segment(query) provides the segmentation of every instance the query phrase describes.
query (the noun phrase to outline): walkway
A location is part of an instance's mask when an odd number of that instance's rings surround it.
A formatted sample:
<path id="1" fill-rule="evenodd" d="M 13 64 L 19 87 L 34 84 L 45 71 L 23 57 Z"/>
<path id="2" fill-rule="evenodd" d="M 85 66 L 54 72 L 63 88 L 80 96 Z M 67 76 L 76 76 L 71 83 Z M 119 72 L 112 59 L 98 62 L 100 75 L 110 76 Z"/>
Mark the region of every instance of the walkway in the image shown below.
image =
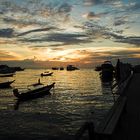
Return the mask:
<path id="1" fill-rule="evenodd" d="M 127 89 L 125 93 L 126 93 L 127 101 L 126 106 L 126 110 L 121 117 L 120 123 L 119 123 L 116 131 L 112 139 L 115 140 L 140 140 L 140 74 L 134 74 L 130 83 L 130 84 Z"/>

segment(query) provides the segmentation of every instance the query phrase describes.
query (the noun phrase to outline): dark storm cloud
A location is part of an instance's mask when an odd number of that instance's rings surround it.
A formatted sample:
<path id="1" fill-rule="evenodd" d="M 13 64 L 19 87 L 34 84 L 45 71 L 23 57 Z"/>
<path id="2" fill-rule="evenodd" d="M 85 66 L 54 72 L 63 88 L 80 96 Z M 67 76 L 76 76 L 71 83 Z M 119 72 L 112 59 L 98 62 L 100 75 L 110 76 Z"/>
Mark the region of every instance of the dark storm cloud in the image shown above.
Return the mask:
<path id="1" fill-rule="evenodd" d="M 8 28 L 4 29 L 0 29 L 0 37 L 4 37 L 9 38 L 14 36 L 13 33 L 14 35 L 14 30 L 11 28 Z"/>
<path id="2" fill-rule="evenodd" d="M 140 45 L 140 36 L 132 36 L 126 37 L 128 36 L 119 35 L 115 33 L 111 32 L 104 32 L 105 37 L 109 39 L 114 39 L 114 42 L 118 42 L 123 43 L 132 44 L 138 46 Z"/>
<path id="3" fill-rule="evenodd" d="M 75 34 L 59 33 L 54 33 L 52 34 L 51 34 L 44 36 L 40 38 L 39 37 L 34 39 L 35 38 L 31 39 L 33 38 L 29 39 L 22 39 L 21 41 L 25 42 L 29 42 L 33 43 L 38 42 L 50 42 L 54 43 L 56 42 L 58 43 L 50 46 L 66 45 L 78 44 L 83 43 L 88 43 L 92 41 L 85 35 L 83 34 Z"/>
<path id="4" fill-rule="evenodd" d="M 18 34 L 17 36 L 23 36 L 30 33 L 37 32 L 41 32 L 45 31 L 43 32 L 56 29 L 58 29 L 54 27 L 50 27 L 48 28 L 44 28 L 31 30 Z"/>
<path id="5" fill-rule="evenodd" d="M 119 39 L 115 41 L 117 42 L 126 43 L 136 45 L 136 46 L 140 46 L 140 36 L 136 37 L 135 36 L 127 37 L 121 36 L 123 37 L 119 37 Z"/>

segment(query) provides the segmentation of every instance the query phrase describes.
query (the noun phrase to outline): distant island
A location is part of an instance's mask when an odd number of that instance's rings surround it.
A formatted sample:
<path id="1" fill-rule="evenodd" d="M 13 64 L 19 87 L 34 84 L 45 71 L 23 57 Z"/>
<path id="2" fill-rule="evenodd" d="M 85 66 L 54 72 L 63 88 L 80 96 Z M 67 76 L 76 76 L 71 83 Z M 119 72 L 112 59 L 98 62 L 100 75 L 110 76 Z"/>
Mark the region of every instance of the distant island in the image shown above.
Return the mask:
<path id="1" fill-rule="evenodd" d="M 17 71 L 23 71 L 24 69 L 25 68 L 17 67 L 10 67 L 7 65 L 0 65 L 0 72 L 1 74 L 10 73 L 15 73 Z"/>

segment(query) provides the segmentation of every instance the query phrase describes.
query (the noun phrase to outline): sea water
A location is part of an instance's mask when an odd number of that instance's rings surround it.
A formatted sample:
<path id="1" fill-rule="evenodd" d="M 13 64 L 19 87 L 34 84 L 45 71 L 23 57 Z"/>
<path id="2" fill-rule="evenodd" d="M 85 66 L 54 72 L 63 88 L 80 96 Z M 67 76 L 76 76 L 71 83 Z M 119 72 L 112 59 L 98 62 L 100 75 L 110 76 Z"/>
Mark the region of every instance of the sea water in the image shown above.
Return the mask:
<path id="1" fill-rule="evenodd" d="M 18 72 L 12 77 L 7 77 L 0 78 L 0 82 L 5 81 L 16 80 L 12 85 L 11 83 L 11 88 L 4 89 L 0 89 L 0 111 L 6 111 L 6 113 L 2 115 L 1 116 L 1 129 L 0 127 L 1 132 L 10 133 L 8 130 L 4 130 L 3 124 L 6 127 L 5 121 L 9 121 L 5 119 L 7 118 L 12 114 L 12 119 L 14 123 L 10 125 L 15 127 L 15 130 L 11 129 L 11 132 L 16 130 L 20 134 L 24 133 L 37 135 L 44 135 L 49 137 L 54 136 L 62 138 L 62 135 L 69 136 L 74 136 L 76 132 L 86 121 L 90 121 L 94 122 L 95 126 L 97 126 L 111 107 L 113 103 L 113 98 L 111 92 L 110 84 L 101 82 L 99 73 L 91 69 L 84 69 L 72 71 L 60 70 L 33 69 L 26 69 L 23 71 Z M 51 94 L 43 97 L 27 101 L 17 104 L 16 98 L 13 94 L 13 89 L 16 88 L 21 92 L 33 89 L 35 88 L 29 85 L 37 83 L 39 78 L 41 82 L 45 85 L 51 84 L 51 83 L 55 82 L 55 88 L 51 90 Z M 54 72 L 52 76 L 47 76 L 41 77 L 40 74 L 46 71 Z M 8 116 L 4 119 L 5 115 L 6 114 Z"/>

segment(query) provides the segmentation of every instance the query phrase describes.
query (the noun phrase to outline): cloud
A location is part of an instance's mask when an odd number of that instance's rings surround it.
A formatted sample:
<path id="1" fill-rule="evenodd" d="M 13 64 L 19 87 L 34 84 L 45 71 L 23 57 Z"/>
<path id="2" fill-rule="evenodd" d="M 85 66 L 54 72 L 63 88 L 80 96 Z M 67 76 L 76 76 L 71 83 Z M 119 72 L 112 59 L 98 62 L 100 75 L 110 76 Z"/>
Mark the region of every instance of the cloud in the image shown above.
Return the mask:
<path id="1" fill-rule="evenodd" d="M 84 5 L 86 6 L 90 6 L 102 3 L 102 0 L 83 0 Z"/>
<path id="2" fill-rule="evenodd" d="M 117 42 L 130 44 L 138 46 L 140 46 L 140 36 L 127 36 L 119 35 L 115 33 L 111 32 L 104 32 L 105 37 L 109 39 L 114 39 L 114 42 Z"/>
<path id="3" fill-rule="evenodd" d="M 34 43 L 37 42 L 49 42 L 53 43 L 58 42 L 56 43 L 58 44 L 56 44 L 50 45 L 53 46 L 70 45 L 84 43 L 88 43 L 92 41 L 84 34 L 76 34 L 68 33 L 70 34 L 66 33 L 53 33 L 51 34 L 50 34 L 43 36 L 39 38 L 39 37 L 36 38 L 22 39 L 19 41 L 28 42 Z M 59 45 L 58 43 L 62 43 L 60 44 Z"/>
<path id="4" fill-rule="evenodd" d="M 119 19 L 121 20 L 118 20 L 114 21 L 114 26 L 118 26 L 123 25 L 127 23 L 127 21 L 123 20 Z"/>
<path id="5" fill-rule="evenodd" d="M 58 11 L 58 13 L 65 13 L 63 14 L 71 12 L 72 8 L 72 6 L 67 3 L 63 3 L 63 4 L 59 6 Z"/>
<path id="6" fill-rule="evenodd" d="M 27 26 L 36 25 L 45 25 L 49 23 L 45 21 L 38 21 L 32 18 L 28 18 L 30 17 L 26 15 L 26 16 L 21 17 L 23 18 L 19 17 L 18 18 L 10 17 L 4 17 L 3 20 L 5 24 L 9 24 L 13 26 L 19 27 L 19 29 Z"/>
<path id="7" fill-rule="evenodd" d="M 100 4 L 111 4 L 114 3 L 112 4 L 120 2 L 122 0 L 116 0 L 118 1 L 114 0 L 83 0 L 84 5 L 86 6 L 90 6 Z"/>
<path id="8" fill-rule="evenodd" d="M 140 53 L 140 49 L 136 48 L 124 48 L 126 49 L 118 50 L 113 50 L 97 51 L 99 50 L 95 51 L 93 50 L 95 49 L 88 49 L 76 50 L 73 52 L 71 53 L 76 55 L 81 57 L 79 58 L 81 59 L 77 59 L 77 61 L 82 62 L 86 64 L 90 64 L 91 66 L 91 64 L 100 63 L 104 61 L 105 60 L 115 60 L 119 58 L 122 59 L 133 58 L 137 58 L 137 54 L 138 56 Z"/>
<path id="9" fill-rule="evenodd" d="M 65 49 L 61 47 L 57 47 L 55 48 L 51 48 L 51 50 L 56 51 L 64 51 Z"/>
<path id="10" fill-rule="evenodd" d="M 58 28 L 52 27 L 48 27 L 50 28 L 46 28 L 36 29 L 30 30 L 19 34 L 16 36 L 23 36 L 30 33 L 37 32 L 41 32 L 45 31 L 43 32 L 56 29 Z"/>
<path id="11" fill-rule="evenodd" d="M 14 54 L 10 52 L 6 51 L 0 50 L 0 61 L 9 60 L 15 60 L 19 58 Z"/>
<path id="12" fill-rule="evenodd" d="M 33 25 L 45 25 L 49 23 L 53 24 L 57 24 L 59 22 L 66 22 L 70 20 L 69 16 L 73 6 L 65 2 L 47 1 L 39 0 L 41 1 L 22 1 L 18 2 L 14 1 L 0 2 L 0 10 L 2 13 L 2 18 L 5 23 L 13 25 L 20 27 L 25 27 L 32 24 Z"/>
<path id="13" fill-rule="evenodd" d="M 140 45 L 140 36 L 128 36 L 122 35 L 123 30 L 122 32 L 122 30 L 120 31 L 113 31 L 113 29 L 111 28 L 106 28 L 106 27 L 95 24 L 88 22 L 86 22 L 84 26 L 85 26 L 85 31 L 86 29 L 87 33 L 90 37 L 91 38 L 96 39 L 98 38 L 109 39 L 115 42 L 117 42 L 131 44 L 138 46 Z M 119 34 L 120 32 L 121 34 Z"/>
<path id="14" fill-rule="evenodd" d="M 131 44 L 138 46 L 140 46 L 140 36 L 129 36 L 131 37 L 120 36 L 118 40 L 115 41 L 118 42 Z"/>
<path id="15" fill-rule="evenodd" d="M 108 12 L 100 13 L 95 14 L 94 12 L 89 12 L 82 15 L 82 17 L 89 19 L 100 19 L 101 17 L 106 15 L 107 13 L 108 15 Z"/>
<path id="16" fill-rule="evenodd" d="M 4 29 L 0 29 L 0 37 L 4 37 L 9 38 L 14 36 L 14 30 L 11 28 L 8 28 Z"/>
<path id="17" fill-rule="evenodd" d="M 95 12 L 90 12 L 83 15 L 84 18 L 91 19 L 96 18 L 96 19 L 100 17 L 100 15 L 98 14 L 93 13 Z"/>
<path id="18" fill-rule="evenodd" d="M 130 2 L 129 5 L 126 6 L 126 10 L 130 12 L 130 11 L 133 12 L 138 10 L 139 12 L 140 8 L 140 2 L 138 1 L 134 1 L 136 2 Z"/>

